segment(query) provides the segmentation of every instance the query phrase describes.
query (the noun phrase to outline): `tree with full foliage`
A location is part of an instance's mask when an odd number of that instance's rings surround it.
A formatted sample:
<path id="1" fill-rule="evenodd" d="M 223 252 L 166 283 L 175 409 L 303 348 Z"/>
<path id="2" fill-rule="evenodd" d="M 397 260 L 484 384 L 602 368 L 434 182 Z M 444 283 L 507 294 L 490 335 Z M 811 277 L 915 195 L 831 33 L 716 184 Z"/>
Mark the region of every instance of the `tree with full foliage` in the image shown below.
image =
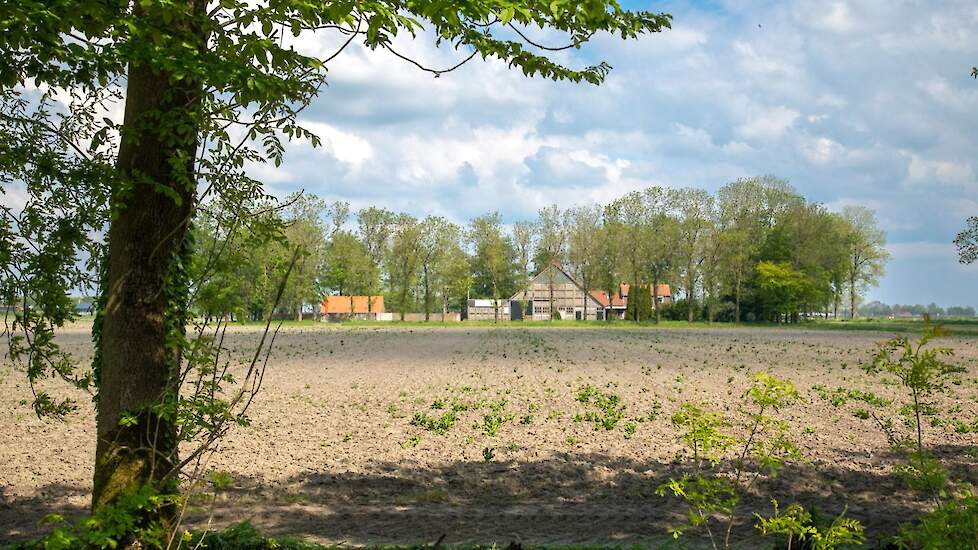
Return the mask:
<path id="1" fill-rule="evenodd" d="M 561 210 L 556 204 L 539 210 L 535 226 L 537 237 L 537 243 L 533 261 L 535 272 L 540 273 L 547 269 L 548 287 L 548 304 L 551 320 L 558 318 L 559 314 L 554 306 L 554 290 L 556 271 L 548 268 L 552 266 L 563 266 L 566 259 L 567 249 L 567 235 L 563 223 Z"/>
<path id="2" fill-rule="evenodd" d="M 816 310 L 823 311 L 836 297 L 833 284 L 847 269 L 848 249 L 846 245 L 849 231 L 848 223 L 838 215 L 827 211 L 820 204 L 801 201 L 790 205 L 769 233 L 761 251 L 761 258 L 768 262 L 785 263 L 806 277 L 809 291 L 798 305 L 800 313 L 808 314 Z"/>
<path id="3" fill-rule="evenodd" d="M 678 237 L 676 219 L 669 213 L 669 192 L 660 187 L 651 187 L 644 190 L 631 192 L 609 204 L 605 213 L 605 223 L 614 226 L 620 252 L 618 256 L 621 279 L 636 285 L 651 281 L 653 292 L 653 305 L 658 323 L 660 317 L 658 298 L 658 285 L 672 272 L 675 262 L 675 244 Z"/>
<path id="4" fill-rule="evenodd" d="M 499 302 L 502 297 L 511 295 L 516 291 L 517 275 L 516 255 L 511 239 L 503 233 L 501 215 L 497 212 L 478 217 L 471 221 L 467 234 L 467 238 L 473 250 L 471 266 L 473 286 L 479 294 L 491 296 L 494 302 L 494 321 L 499 322 Z"/>
<path id="5" fill-rule="evenodd" d="M 466 236 L 463 229 L 461 242 L 451 248 L 442 258 L 441 276 L 439 280 L 443 314 L 447 314 L 449 307 L 456 308 L 459 312 L 463 308 L 474 284 L 474 278 L 472 267 L 474 261 L 463 247 Z"/>
<path id="6" fill-rule="evenodd" d="M 617 291 L 618 283 L 627 281 L 632 285 L 637 285 L 646 280 L 646 263 L 650 257 L 645 245 L 650 242 L 651 234 L 647 199 L 651 196 L 658 196 L 659 188 L 651 188 L 645 192 L 633 191 L 607 205 L 605 209 L 605 224 L 610 230 L 608 235 L 616 240 L 608 245 L 615 246 L 615 259 L 619 260 L 615 268 L 619 276 L 617 281 L 606 275 L 605 280 L 614 285 L 607 289 L 610 296 Z M 637 317 L 632 319 L 638 321 Z"/>
<path id="7" fill-rule="evenodd" d="M 319 282 L 324 295 L 330 292 L 334 292 L 339 295 L 349 295 L 353 312 L 353 295 L 369 295 L 375 289 L 379 287 L 379 271 L 368 254 L 365 246 L 354 234 L 348 231 L 340 230 L 334 233 L 327 246 L 323 272 L 319 276 Z"/>
<path id="8" fill-rule="evenodd" d="M 840 215 L 849 223 L 845 242 L 847 246 L 847 273 L 850 304 L 850 318 L 855 318 L 860 294 L 867 286 L 876 284 L 883 273 L 889 254 L 885 247 L 886 241 L 884 232 L 879 228 L 873 211 L 861 206 L 846 206 Z"/>
<path id="9" fill-rule="evenodd" d="M 288 247 L 300 247 L 301 254 L 286 285 L 282 300 L 283 306 L 295 314 L 295 320 L 302 321 L 304 304 L 318 304 L 322 297 L 316 277 L 322 270 L 325 259 L 329 228 L 325 219 L 327 204 L 316 196 L 302 195 L 294 198 L 284 212 L 285 220 L 284 236 L 286 245 L 276 252 L 288 256 Z"/>
<path id="10" fill-rule="evenodd" d="M 430 216 L 421 222 L 421 232 L 419 252 L 425 321 L 429 321 L 435 292 L 448 286 L 452 264 L 452 258 L 460 247 L 462 232 L 460 227 L 441 217 Z M 446 313 L 447 307 L 447 297 L 443 296 L 442 305 L 442 314 Z"/>
<path id="11" fill-rule="evenodd" d="M 357 212 L 358 237 L 364 246 L 368 257 L 372 263 L 375 270 L 379 273 L 383 272 L 384 263 L 389 253 L 390 242 L 396 216 L 393 212 L 384 208 L 370 206 Z M 377 286 L 367 290 L 367 294 L 372 295 L 380 292 L 381 288 L 379 279 Z M 372 309 L 372 303 L 368 301 L 368 310 Z"/>
<path id="12" fill-rule="evenodd" d="M 584 205 L 571 208 L 565 212 L 564 231 L 567 237 L 567 252 L 568 264 L 571 272 L 584 288 L 590 290 L 597 276 L 601 233 L 600 228 L 602 216 L 602 208 L 597 205 Z M 583 318 L 588 319 L 588 293 L 585 293 L 583 301 Z"/>
<path id="13" fill-rule="evenodd" d="M 740 322 L 742 306 L 745 298 L 745 291 L 751 290 L 749 282 L 753 275 L 761 250 L 770 232 L 788 205 L 801 199 L 785 181 L 771 176 L 740 178 L 724 186 L 717 193 L 719 216 L 724 222 L 724 230 L 720 236 L 721 264 L 725 279 L 724 288 L 732 295 L 734 304 L 734 322 Z"/>
<path id="14" fill-rule="evenodd" d="M 604 291 L 610 303 L 617 290 L 621 281 L 619 275 L 619 265 L 625 244 L 621 240 L 622 228 L 607 205 L 602 210 L 602 222 L 599 228 L 597 252 L 595 262 L 595 288 Z M 610 308 L 606 313 L 605 320 L 610 322 L 612 317 Z"/>
<path id="15" fill-rule="evenodd" d="M 811 293 L 811 284 L 805 274 L 795 269 L 788 263 L 776 263 L 764 261 L 758 264 L 757 269 L 758 285 L 766 311 L 769 312 L 771 320 L 780 322 L 789 320 L 797 316 L 805 301 Z"/>
<path id="16" fill-rule="evenodd" d="M 413 303 L 411 293 L 417 284 L 417 278 L 421 268 L 422 256 L 422 243 L 425 230 L 424 225 L 412 216 L 405 214 L 400 214 L 395 219 L 391 236 L 391 243 L 385 259 L 385 268 L 388 278 L 388 286 L 392 295 L 392 304 L 399 313 L 400 321 L 404 321 L 407 310 L 412 308 Z"/>
<path id="17" fill-rule="evenodd" d="M 264 194 L 263 186 L 245 168 L 249 163 L 284 162 L 283 139 L 306 138 L 317 146 L 320 139 L 300 126 L 297 114 L 322 90 L 331 61 L 351 42 L 360 42 L 370 50 L 403 57 L 394 42 L 395 35 L 429 36 L 464 53 L 459 65 L 442 69 L 419 66 L 438 77 L 474 57 L 496 58 L 527 75 L 599 84 L 611 68 L 604 63 L 581 69 L 568 68 L 549 56 L 553 48 L 533 41 L 522 29 L 538 26 L 567 34 L 570 47 L 580 47 L 600 31 L 630 39 L 669 26 L 669 15 L 623 10 L 616 1 L 539 3 L 508 0 L 455 3 L 354 2 L 205 0 L 143 1 L 50 1 L 3 2 L 0 26 L 0 179 L 5 187 L 17 181 L 26 189 L 27 206 L 17 213 L 5 212 L 3 237 L 4 277 L 0 285 L 8 302 L 25 297 L 32 306 L 19 316 L 16 328 L 27 335 L 48 334 L 73 316 L 68 291 L 86 283 L 92 272 L 101 270 L 100 307 L 95 326 L 96 351 L 92 375 L 78 374 L 54 343 L 43 352 L 49 359 L 29 366 L 31 381 L 52 373 L 96 394 L 98 412 L 93 504 L 95 510 L 121 502 L 144 486 L 175 495 L 181 471 L 200 454 L 178 457 L 177 447 L 185 419 L 196 419 L 180 396 L 182 364 L 187 357 L 188 265 L 193 248 L 190 229 L 199 207 L 216 196 L 238 206 Z M 337 51 L 318 58 L 293 48 L 296 38 L 331 32 L 343 40 Z M 150 525 L 169 524 L 169 516 L 155 509 L 142 515 L 117 545 L 148 544 Z M 61 412 L 52 399 L 38 398 L 38 412 Z M 124 100 L 122 124 L 105 115 Z M 14 359 L 29 357 L 24 347 L 12 346 Z"/>
<path id="18" fill-rule="evenodd" d="M 536 234 L 533 222 L 527 221 L 519 221 L 513 224 L 512 231 L 512 236 L 513 242 L 517 255 L 518 263 L 520 270 L 520 276 L 519 289 L 524 290 L 528 287 L 531 275 L 530 270 L 530 263 L 533 259 L 534 253 L 535 238 Z"/>
<path id="19" fill-rule="evenodd" d="M 702 266 L 711 233 L 713 204 L 713 197 L 704 190 L 689 188 L 671 192 L 669 201 L 671 208 L 675 213 L 678 224 L 678 233 L 675 245 L 679 279 L 685 294 L 687 307 L 687 320 L 693 323 L 697 284 L 702 275 Z"/>
<path id="20" fill-rule="evenodd" d="M 244 317 L 254 320 L 262 319 L 267 312 L 269 296 L 281 274 L 274 267 L 275 262 L 269 261 L 272 248 L 281 248 L 281 244 L 273 238 L 283 221 L 275 212 L 267 210 L 244 223 L 217 203 L 201 210 L 192 229 L 192 238 L 196 246 L 190 265 L 191 295 L 195 313 L 207 319 L 224 317 L 234 319 Z"/>

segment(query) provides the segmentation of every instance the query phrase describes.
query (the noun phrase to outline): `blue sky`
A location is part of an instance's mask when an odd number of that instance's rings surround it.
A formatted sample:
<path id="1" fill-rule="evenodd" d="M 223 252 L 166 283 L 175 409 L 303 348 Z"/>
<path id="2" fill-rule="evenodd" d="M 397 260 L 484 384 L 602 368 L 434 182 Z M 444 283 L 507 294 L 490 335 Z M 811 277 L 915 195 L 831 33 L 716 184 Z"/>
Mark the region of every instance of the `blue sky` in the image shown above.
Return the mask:
<path id="1" fill-rule="evenodd" d="M 732 1 L 632 3 L 628 7 L 670 12 L 674 29 L 629 43 L 602 36 L 583 50 L 559 53 L 559 59 L 579 67 L 604 59 L 615 68 L 601 87 L 525 79 L 498 62 L 476 62 L 436 79 L 385 53 L 352 48 L 331 63 L 329 86 L 302 117 L 324 139 L 325 147 L 315 150 L 303 143 L 292 144 L 282 169 L 254 168 L 279 193 L 302 188 L 327 198 L 349 200 L 355 208 L 374 204 L 417 215 L 438 214 L 459 221 L 496 209 L 509 221 L 530 217 L 547 204 L 605 203 L 630 190 L 653 185 L 715 189 L 739 177 L 769 173 L 788 179 L 803 195 L 832 209 L 856 203 L 873 208 L 888 235 L 892 257 L 884 279 L 868 298 L 901 303 L 978 304 L 978 266 L 958 266 L 951 242 L 969 215 L 978 215 L 978 83 L 968 75 L 978 59 L 978 4 L 972 2 L 804 1 Z M 436 49 L 424 38 L 398 41 L 398 49 L 434 67 L 451 66 L 459 52 Z M 304 39 L 300 47 L 325 53 L 336 40 L 327 36 Z M 560 37 L 540 30 L 533 36 L 554 45 Z"/>

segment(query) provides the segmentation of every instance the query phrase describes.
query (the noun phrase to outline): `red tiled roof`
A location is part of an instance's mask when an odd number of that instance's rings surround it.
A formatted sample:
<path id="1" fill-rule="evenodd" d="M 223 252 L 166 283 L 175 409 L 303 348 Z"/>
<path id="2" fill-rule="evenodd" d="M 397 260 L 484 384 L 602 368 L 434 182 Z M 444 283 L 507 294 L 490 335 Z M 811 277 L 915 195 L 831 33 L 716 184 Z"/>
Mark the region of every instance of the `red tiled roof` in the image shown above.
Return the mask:
<path id="1" fill-rule="evenodd" d="M 351 304 L 354 313 L 358 314 L 365 313 L 384 313 L 384 301 L 383 296 L 353 296 L 351 301 L 351 296 L 326 296 L 321 303 L 321 314 L 351 314 Z M 368 308 L 368 297 L 370 301 Z"/>
<path id="2" fill-rule="evenodd" d="M 612 295 L 610 302 L 606 291 L 596 290 L 592 290 L 591 293 L 594 298 L 605 308 L 609 307 L 609 302 L 612 307 L 625 307 L 626 305 L 625 301 L 620 294 L 616 294 Z"/>

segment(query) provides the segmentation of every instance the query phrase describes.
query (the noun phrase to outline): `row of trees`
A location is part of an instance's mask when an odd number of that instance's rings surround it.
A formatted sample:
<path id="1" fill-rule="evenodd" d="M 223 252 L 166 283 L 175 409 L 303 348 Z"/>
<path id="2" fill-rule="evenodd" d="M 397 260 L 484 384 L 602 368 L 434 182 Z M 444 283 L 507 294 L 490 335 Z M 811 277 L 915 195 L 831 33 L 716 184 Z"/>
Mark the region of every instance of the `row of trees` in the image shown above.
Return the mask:
<path id="1" fill-rule="evenodd" d="M 951 306 L 945 309 L 934 303 L 925 305 L 919 304 L 912 305 L 908 304 L 904 305 L 898 304 L 889 305 L 878 301 L 873 301 L 860 307 L 859 312 L 862 316 L 873 317 L 904 317 L 908 316 L 919 317 L 926 315 L 933 317 L 976 317 L 976 311 L 974 307 L 968 306 Z"/>
<path id="2" fill-rule="evenodd" d="M 265 218 L 232 228 L 222 222 L 219 207 L 196 224 L 198 251 L 194 264 L 198 271 L 213 268 L 211 257 L 220 257 L 221 264 L 200 290 L 197 303 L 205 315 L 243 314 L 255 319 L 265 316 L 277 275 L 288 263 L 291 247 L 298 245 L 305 251 L 295 266 L 280 304 L 300 319 L 304 304 L 316 304 L 326 295 L 384 295 L 389 308 L 398 312 L 424 311 L 427 320 L 433 312 L 459 309 L 466 297 L 506 298 L 526 286 L 534 273 L 553 263 L 563 266 L 587 288 L 616 293 L 620 282 L 641 285 L 668 283 L 683 296 L 670 314 L 678 317 L 677 306 L 687 320 L 788 320 L 814 314 L 838 316 L 843 301 L 854 311 L 864 290 L 877 282 L 887 257 L 884 236 L 869 209 L 848 206 L 837 214 L 806 200 L 784 181 L 770 176 L 736 180 L 714 194 L 698 189 L 670 189 L 655 187 L 630 193 L 604 206 L 593 204 L 561 209 L 554 205 L 540 210 L 536 219 L 505 225 L 498 212 L 480 216 L 463 226 L 436 215 L 421 219 L 374 206 L 352 213 L 347 202 L 328 203 L 306 194 L 292 198 L 284 208 L 259 210 Z M 254 238 L 275 232 L 251 230 L 279 223 L 284 238 Z M 645 317 L 662 317 L 657 298 Z"/>

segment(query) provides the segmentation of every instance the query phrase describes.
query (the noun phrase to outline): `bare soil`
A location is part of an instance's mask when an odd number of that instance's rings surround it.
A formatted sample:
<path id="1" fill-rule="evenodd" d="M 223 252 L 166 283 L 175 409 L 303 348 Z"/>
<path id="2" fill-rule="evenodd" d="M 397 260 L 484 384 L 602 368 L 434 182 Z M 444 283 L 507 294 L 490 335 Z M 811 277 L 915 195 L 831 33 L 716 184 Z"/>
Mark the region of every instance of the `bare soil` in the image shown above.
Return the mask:
<path id="1" fill-rule="evenodd" d="M 229 435 L 212 467 L 231 473 L 235 484 L 218 496 L 212 517 L 205 509 L 191 516 L 194 528 L 249 520 L 270 535 L 300 535 L 310 540 L 355 545 L 432 542 L 445 534 L 444 544 L 485 543 L 654 545 L 668 540 L 667 528 L 682 519 L 683 509 L 676 500 L 655 495 L 655 489 L 671 476 L 681 475 L 681 446 L 669 419 L 683 401 L 693 401 L 737 418 L 740 399 L 758 370 L 791 379 L 804 398 L 783 413 L 810 464 L 789 465 L 776 479 L 763 481 L 742 503 L 734 537 L 741 546 L 771 545 L 757 536 L 750 511 L 770 512 L 770 500 L 804 503 L 828 515 L 846 512 L 865 523 L 871 539 L 884 537 L 928 507 L 892 473 L 896 459 L 875 422 L 854 417 L 851 407 L 834 407 L 812 387 L 871 389 L 886 397 L 899 397 L 899 386 L 874 384 L 859 367 L 888 335 L 881 333 L 736 328 L 688 329 L 334 327 L 286 327 L 279 336 L 260 396 L 250 412 L 254 423 Z M 0 543 L 21 540 L 45 531 L 37 522 L 49 512 L 75 517 L 87 509 L 94 450 L 94 413 L 88 397 L 79 394 L 80 409 L 64 423 L 34 418 L 29 406 L 30 390 L 24 375 L 7 364 L 0 368 Z M 929 426 L 924 436 L 960 480 L 978 483 L 978 435 Z M 956 352 L 953 361 L 969 369 L 960 385 L 953 387 L 961 419 L 978 418 L 978 338 L 956 337 L 942 341 Z M 574 398 L 587 383 L 623 398 L 626 416 L 610 431 L 573 418 L 586 408 Z M 469 405 L 443 436 L 410 423 L 416 412 L 439 417 L 453 402 Z M 59 341 L 82 361 L 90 360 L 90 337 L 83 327 L 61 333 Z M 242 358 L 257 342 L 257 329 L 240 328 L 229 331 L 228 344 Z M 494 437 L 486 434 L 485 418 L 494 403 L 505 420 Z M 624 425 L 633 420 L 638 427 L 628 438 Z"/>

